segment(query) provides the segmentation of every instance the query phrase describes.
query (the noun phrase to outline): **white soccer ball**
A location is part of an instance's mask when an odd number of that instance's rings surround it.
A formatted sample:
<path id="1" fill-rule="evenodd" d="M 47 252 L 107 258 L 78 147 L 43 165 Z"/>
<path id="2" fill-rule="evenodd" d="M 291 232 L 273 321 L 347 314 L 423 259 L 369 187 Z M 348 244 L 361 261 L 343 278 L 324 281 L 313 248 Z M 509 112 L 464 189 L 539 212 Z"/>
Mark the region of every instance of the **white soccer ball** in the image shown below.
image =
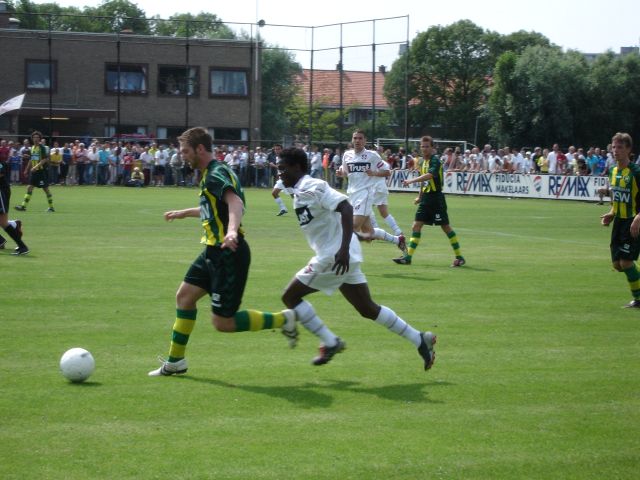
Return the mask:
<path id="1" fill-rule="evenodd" d="M 60 360 L 60 369 L 63 376 L 73 382 L 82 382 L 89 378 L 95 369 L 95 362 L 93 357 L 90 352 L 82 348 L 71 348 L 63 354 Z"/>

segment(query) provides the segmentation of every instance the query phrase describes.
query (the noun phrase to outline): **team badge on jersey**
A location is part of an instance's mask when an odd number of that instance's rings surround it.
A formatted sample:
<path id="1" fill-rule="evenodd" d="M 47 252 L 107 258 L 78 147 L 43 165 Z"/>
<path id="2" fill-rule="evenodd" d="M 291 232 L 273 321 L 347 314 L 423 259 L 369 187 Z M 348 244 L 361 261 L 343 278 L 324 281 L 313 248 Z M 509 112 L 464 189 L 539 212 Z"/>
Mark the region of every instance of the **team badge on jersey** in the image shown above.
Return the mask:
<path id="1" fill-rule="evenodd" d="M 313 219 L 314 218 L 307 206 L 302 206 L 304 207 L 299 207 L 295 209 L 295 210 L 300 226 L 303 226 L 309 224 Z"/>

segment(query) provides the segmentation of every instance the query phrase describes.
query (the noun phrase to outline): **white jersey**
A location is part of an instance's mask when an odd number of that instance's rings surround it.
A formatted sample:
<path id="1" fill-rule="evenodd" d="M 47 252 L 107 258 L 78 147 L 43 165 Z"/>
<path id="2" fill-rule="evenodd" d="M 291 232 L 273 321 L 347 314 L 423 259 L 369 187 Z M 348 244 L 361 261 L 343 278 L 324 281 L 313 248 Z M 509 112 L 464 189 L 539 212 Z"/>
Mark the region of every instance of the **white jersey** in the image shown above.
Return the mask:
<path id="1" fill-rule="evenodd" d="M 310 246 L 315 253 L 315 257 L 319 262 L 334 263 L 336 254 L 340 248 L 342 239 L 341 214 L 335 211 L 337 207 L 343 200 L 348 200 L 347 196 L 331 188 L 324 180 L 317 179 L 305 174 L 293 188 L 294 194 L 293 206 L 302 229 Z M 350 262 L 363 262 L 362 253 L 359 241 L 354 233 L 350 245 Z"/>
<path id="2" fill-rule="evenodd" d="M 346 151 L 343 156 L 342 170 L 348 175 L 348 183 L 347 194 L 350 195 L 364 189 L 375 187 L 375 181 L 377 177 L 369 177 L 366 172 L 370 170 L 375 172 L 383 169 L 385 163 L 375 151 L 364 149 L 358 153 L 352 149 Z"/>

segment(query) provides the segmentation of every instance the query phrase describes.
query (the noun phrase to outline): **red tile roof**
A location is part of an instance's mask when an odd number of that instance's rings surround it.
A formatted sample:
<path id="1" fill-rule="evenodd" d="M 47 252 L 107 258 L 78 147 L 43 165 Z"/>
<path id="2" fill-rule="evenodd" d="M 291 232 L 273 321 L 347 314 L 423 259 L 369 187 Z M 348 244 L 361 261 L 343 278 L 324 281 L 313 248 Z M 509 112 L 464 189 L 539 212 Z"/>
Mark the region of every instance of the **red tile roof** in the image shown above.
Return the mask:
<path id="1" fill-rule="evenodd" d="M 372 108 L 372 93 L 373 77 L 371 72 L 353 71 L 343 71 L 343 105 L 348 106 L 356 103 L 363 107 Z M 336 70 L 313 70 L 313 100 L 324 106 L 340 107 L 340 72 Z M 379 72 L 375 72 L 375 108 L 388 108 L 387 102 L 383 95 L 383 90 L 385 75 Z M 297 80 L 302 87 L 300 95 L 306 102 L 309 98 L 311 75 L 311 70 L 303 69 Z"/>

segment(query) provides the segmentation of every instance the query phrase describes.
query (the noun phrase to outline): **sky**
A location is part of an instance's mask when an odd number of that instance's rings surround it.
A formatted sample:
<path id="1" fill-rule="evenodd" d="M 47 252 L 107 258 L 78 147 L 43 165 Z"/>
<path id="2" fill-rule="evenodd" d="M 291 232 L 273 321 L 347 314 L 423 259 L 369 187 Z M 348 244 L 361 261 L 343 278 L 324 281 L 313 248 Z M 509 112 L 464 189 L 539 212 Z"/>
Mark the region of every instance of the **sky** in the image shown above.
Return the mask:
<path id="1" fill-rule="evenodd" d="M 258 31 L 257 20 L 264 20 L 266 25 L 259 30 L 261 35 L 267 43 L 292 49 L 297 59 L 305 68 L 309 68 L 313 56 L 314 69 L 334 69 L 339 61 L 339 49 L 342 38 L 344 70 L 369 70 L 382 64 L 390 67 L 398 55 L 400 44 L 435 25 L 447 26 L 459 20 L 467 19 L 484 29 L 506 34 L 521 30 L 538 32 L 566 50 L 573 49 L 588 53 L 601 53 L 610 49 L 618 53 L 621 46 L 638 46 L 640 42 L 640 1 L 636 0 L 450 0 L 438 3 L 428 0 L 369 0 L 359 1 L 331 0 L 190 0 L 184 3 L 190 10 L 183 9 L 181 3 L 163 0 L 140 0 L 133 2 L 149 17 L 156 15 L 166 18 L 177 13 L 213 13 L 236 29 L 244 29 L 248 34 Z M 61 0 L 54 2 L 62 6 L 98 6 L 102 0 Z M 371 45 L 376 40 L 375 58 Z"/>

